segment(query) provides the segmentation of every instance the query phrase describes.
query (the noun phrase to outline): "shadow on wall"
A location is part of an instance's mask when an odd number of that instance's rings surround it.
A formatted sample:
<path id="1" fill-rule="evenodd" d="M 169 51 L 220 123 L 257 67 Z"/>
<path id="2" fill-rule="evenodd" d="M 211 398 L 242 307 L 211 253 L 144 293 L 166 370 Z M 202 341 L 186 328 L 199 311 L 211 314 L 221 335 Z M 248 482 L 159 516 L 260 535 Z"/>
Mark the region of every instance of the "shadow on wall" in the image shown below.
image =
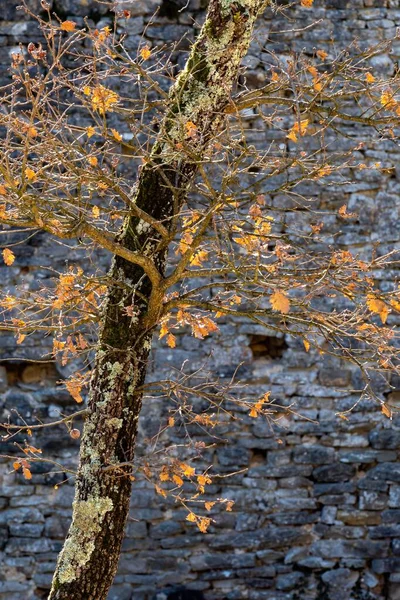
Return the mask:
<path id="1" fill-rule="evenodd" d="M 177 588 L 179 589 L 167 590 L 157 594 L 152 600 L 204 600 L 204 596 L 202 592 L 188 589 L 186 588 Z"/>

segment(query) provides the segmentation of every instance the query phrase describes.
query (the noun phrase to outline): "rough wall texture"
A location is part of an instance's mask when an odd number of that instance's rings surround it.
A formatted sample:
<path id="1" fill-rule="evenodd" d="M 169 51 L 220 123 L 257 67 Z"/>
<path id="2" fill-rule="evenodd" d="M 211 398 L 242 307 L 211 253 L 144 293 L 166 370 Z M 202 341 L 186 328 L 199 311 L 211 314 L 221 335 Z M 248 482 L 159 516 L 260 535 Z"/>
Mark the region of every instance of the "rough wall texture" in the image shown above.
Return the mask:
<path id="1" fill-rule="evenodd" d="M 221 378 L 229 378 L 236 363 L 244 362 L 240 375 L 257 395 L 270 388 L 273 397 L 296 407 L 302 417 L 285 418 L 279 431 L 272 431 L 269 425 L 241 414 L 241 423 L 230 423 L 220 437 L 235 444 L 216 443 L 204 459 L 222 473 L 242 472 L 210 487 L 210 498 L 224 496 L 236 501 L 232 512 L 220 512 L 206 536 L 185 521 L 186 513 L 163 500 L 143 483 L 134 483 L 132 518 L 128 525 L 120 566 L 110 600 L 145 600 L 173 598 L 204 598 L 208 600 L 400 600 L 400 420 L 387 421 L 371 403 L 357 402 L 358 374 L 325 356 L 306 354 L 297 341 L 276 337 L 243 321 L 222 324 L 217 352 L 214 338 L 200 343 L 187 336 L 181 338 L 175 351 L 158 346 L 153 353 L 150 378 L 164 377 L 186 359 L 194 371 L 206 358 Z M 0 600 L 45 599 L 57 555 L 67 529 L 73 495 L 72 480 L 54 490 L 54 485 L 69 478 L 67 473 L 50 473 L 46 464 L 34 466 L 32 482 L 24 481 L 3 463 L 0 499 L 0 549 L 3 554 L 0 578 Z M 297 33 L 273 33 L 292 28 L 285 18 L 262 19 L 246 62 L 250 84 L 262 83 L 271 60 L 264 47 L 286 56 L 293 50 L 318 48 L 333 52 L 355 39 L 371 42 L 395 37 L 396 24 L 400 25 L 400 0 L 325 0 L 310 12 L 293 8 Z M 385 251 L 393 248 L 400 238 L 399 170 L 382 173 L 377 170 L 359 172 L 347 185 L 318 192 L 325 209 L 336 209 L 344 203 L 361 214 L 359 219 L 346 226 L 336 241 L 343 247 L 367 253 L 378 239 Z M 44 419 L 75 410 L 69 396 L 55 384 L 66 371 L 49 363 L 38 363 L 47 343 L 33 336 L 16 350 L 14 338 L 2 335 L 0 347 L 0 384 L 2 420 L 15 408 L 28 419 L 32 414 Z M 24 245 L 17 246 L 15 267 L 0 267 L 0 284 L 10 290 L 21 278 L 33 288 L 38 280 L 49 276 L 46 266 L 62 270 L 66 261 L 80 261 L 84 255 L 78 247 L 58 244 L 46 237 L 37 235 Z M 200 0 L 194 0 L 180 13 L 174 0 L 164 0 L 159 14 L 145 33 L 151 45 L 194 35 L 193 16 L 200 22 L 204 13 Z M 5 81 L 10 49 L 36 38 L 36 25 L 24 20 L 23 13 L 15 10 L 19 0 L 0 0 L 0 81 Z M 68 467 L 75 464 L 78 445 L 61 427 L 40 439 L 41 448 Z M 77 0 L 55 0 L 54 7 L 61 16 L 75 18 L 87 14 L 102 27 L 113 17 L 104 6 Z M 160 0 L 136 0 L 130 4 L 133 17 L 128 23 L 130 49 L 134 49 Z M 395 165 L 399 155 L 396 145 L 383 141 L 378 149 L 366 140 L 365 158 Z M 162 406 L 149 400 L 142 423 L 142 440 L 156 433 Z M 394 41 L 392 54 L 374 57 L 372 66 L 377 72 L 392 73 L 400 56 L 400 40 Z M 257 143 L 268 144 L 278 133 L 268 129 L 261 141 L 257 121 L 249 119 L 249 135 Z M 376 380 L 381 393 L 400 403 L 400 381 L 391 380 L 392 390 L 384 380 Z M 335 413 L 356 405 L 348 421 L 338 421 Z M 185 596 L 170 595 L 181 586 L 194 592 Z M 180 442 L 184 433 L 178 429 L 172 434 L 172 442 Z M 350 137 L 364 136 L 353 126 L 347 127 Z M 313 19 L 322 19 L 313 29 L 301 29 Z M 376 273 L 383 290 L 391 283 Z M 3 451 L 12 450 L 12 444 L 5 445 Z M 10 355 L 18 360 L 4 362 Z"/>

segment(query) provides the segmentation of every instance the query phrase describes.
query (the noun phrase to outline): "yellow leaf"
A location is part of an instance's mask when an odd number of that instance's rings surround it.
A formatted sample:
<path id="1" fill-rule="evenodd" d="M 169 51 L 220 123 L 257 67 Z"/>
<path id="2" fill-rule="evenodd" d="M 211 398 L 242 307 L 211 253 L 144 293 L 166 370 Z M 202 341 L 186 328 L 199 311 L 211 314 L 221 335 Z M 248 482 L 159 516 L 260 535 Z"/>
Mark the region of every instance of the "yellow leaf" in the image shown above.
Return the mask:
<path id="1" fill-rule="evenodd" d="M 207 475 L 201 475 L 197 476 L 197 481 L 200 486 L 204 486 L 207 484 L 211 484 L 212 482 L 211 478 Z"/>
<path id="2" fill-rule="evenodd" d="M 167 335 L 169 331 L 168 326 L 166 322 L 162 323 L 160 328 L 159 339 L 161 339 L 166 335 Z"/>
<path id="3" fill-rule="evenodd" d="M 386 406 L 387 405 L 383 403 L 381 406 L 382 413 L 389 418 L 392 419 L 392 412 L 390 408 Z"/>
<path id="4" fill-rule="evenodd" d="M 195 266 L 201 266 L 202 262 L 206 260 L 208 255 L 208 252 L 204 250 L 201 250 L 196 253 L 195 254 L 190 261 L 190 265 Z"/>
<path id="5" fill-rule="evenodd" d="M 13 466 L 14 470 L 19 470 L 17 469 L 21 468 L 21 464 L 17 461 L 14 461 L 16 462 L 13 462 Z"/>
<path id="6" fill-rule="evenodd" d="M 6 248 L 2 251 L 2 254 L 4 262 L 7 266 L 11 266 L 14 262 L 15 260 L 15 256 L 13 252 L 10 249 Z"/>
<path id="7" fill-rule="evenodd" d="M 92 126 L 90 126 L 86 128 L 86 134 L 89 139 L 96 134 L 96 129 Z"/>
<path id="8" fill-rule="evenodd" d="M 375 77 L 369 72 L 368 71 L 365 75 L 365 79 L 368 84 L 373 83 L 375 81 Z"/>
<path id="9" fill-rule="evenodd" d="M 286 314 L 290 311 L 290 301 L 285 292 L 277 290 L 271 295 L 270 300 L 271 305 L 273 310 Z"/>
<path id="10" fill-rule="evenodd" d="M 37 177 L 36 173 L 30 168 L 28 166 L 25 170 L 25 175 L 27 179 L 31 182 L 32 182 L 36 181 Z"/>
<path id="11" fill-rule="evenodd" d="M 116 141 L 121 142 L 123 138 L 121 134 L 115 129 L 111 129 L 112 134 Z"/>
<path id="12" fill-rule="evenodd" d="M 211 522 L 211 519 L 207 517 L 200 517 L 200 518 L 197 523 L 197 525 L 199 529 L 202 533 L 206 533 L 209 526 Z"/>
<path id="13" fill-rule="evenodd" d="M 140 55 L 144 61 L 151 57 L 151 51 L 150 49 L 147 45 L 141 49 L 140 51 Z"/>
<path id="14" fill-rule="evenodd" d="M 259 414 L 256 408 L 254 407 L 250 410 L 249 415 L 249 416 L 253 418 L 257 418 Z"/>
<path id="15" fill-rule="evenodd" d="M 166 482 L 164 481 L 169 481 L 170 477 L 170 476 L 166 467 L 163 467 L 162 471 L 160 473 L 159 477 L 160 481 Z"/>
<path id="16" fill-rule="evenodd" d="M 93 206 L 92 209 L 92 213 L 94 218 L 99 218 L 100 214 L 100 210 L 98 206 Z"/>
<path id="17" fill-rule="evenodd" d="M 314 0 L 301 0 L 301 5 L 302 7 L 311 8 Z"/>
<path id="18" fill-rule="evenodd" d="M 181 487 L 184 483 L 183 479 L 177 475 L 173 475 L 172 480 L 173 478 L 173 480 L 177 486 Z"/>
<path id="19" fill-rule="evenodd" d="M 286 137 L 295 143 L 297 143 L 298 139 L 296 134 L 292 129 Z"/>
<path id="20" fill-rule="evenodd" d="M 303 342 L 306 352 L 308 352 L 310 348 L 310 342 L 306 339 L 304 339 Z"/>
<path id="21" fill-rule="evenodd" d="M 97 157 L 93 156 L 90 156 L 88 159 L 89 164 L 94 167 L 96 167 L 98 165 L 98 161 Z"/>
<path id="22" fill-rule="evenodd" d="M 174 417 L 170 416 L 172 417 L 169 417 L 168 421 L 168 425 L 169 427 L 173 427 L 175 425 L 175 421 Z"/>
<path id="23" fill-rule="evenodd" d="M 5 186 L 1 184 L 0 185 L 0 195 L 2 196 L 6 196 L 7 194 L 7 190 Z"/>
<path id="24" fill-rule="evenodd" d="M 83 89 L 83 94 L 87 96 L 90 96 L 92 92 L 91 88 L 89 86 L 85 86 Z M 94 129 L 89 127 L 88 129 Z"/>
<path id="25" fill-rule="evenodd" d="M 69 32 L 73 32 L 74 31 L 76 27 L 76 23 L 72 21 L 67 20 L 63 22 L 62 21 L 60 28 L 61 30 Z"/>
<path id="26" fill-rule="evenodd" d="M 192 522 L 196 522 L 197 519 L 195 514 L 191 512 L 187 515 L 186 519 L 187 521 Z"/>
<path id="27" fill-rule="evenodd" d="M 228 501 L 226 506 L 226 510 L 227 512 L 231 512 L 234 505 L 235 504 L 234 501 Z"/>
<path id="28" fill-rule="evenodd" d="M 216 502 L 211 501 L 209 502 L 205 502 L 205 504 L 204 505 L 207 511 L 210 511 L 212 508 L 216 503 Z"/>
<path id="29" fill-rule="evenodd" d="M 180 468 L 181 468 L 184 475 L 188 477 L 191 477 L 195 475 L 195 469 L 192 467 L 191 467 L 185 463 L 180 463 Z"/>
<path id="30" fill-rule="evenodd" d="M 97 87 L 93 89 L 92 94 L 91 102 L 93 110 L 97 111 L 102 115 L 104 115 L 106 111 L 112 111 L 113 107 L 119 102 L 119 97 L 117 93 L 99 84 Z"/>
<path id="31" fill-rule="evenodd" d="M 390 89 L 385 89 L 387 90 L 382 91 L 380 101 L 383 107 L 388 110 L 393 109 L 397 107 L 397 103 L 395 99 L 393 93 Z"/>
<path id="32" fill-rule="evenodd" d="M 176 337 L 172 334 L 168 334 L 166 341 L 167 345 L 171 348 L 175 348 L 176 344 Z"/>
<path id="33" fill-rule="evenodd" d="M 369 310 L 375 314 L 379 315 L 383 324 L 385 324 L 390 311 L 386 304 L 381 300 L 377 298 L 372 294 L 368 294 L 366 303 Z"/>

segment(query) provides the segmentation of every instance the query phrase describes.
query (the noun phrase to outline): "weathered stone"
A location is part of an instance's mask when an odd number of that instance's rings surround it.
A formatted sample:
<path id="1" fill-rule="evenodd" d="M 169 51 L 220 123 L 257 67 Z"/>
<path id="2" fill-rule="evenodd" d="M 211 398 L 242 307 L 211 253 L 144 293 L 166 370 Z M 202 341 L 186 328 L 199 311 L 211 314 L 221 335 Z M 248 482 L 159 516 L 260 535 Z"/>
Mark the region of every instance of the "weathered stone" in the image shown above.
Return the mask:
<path id="1" fill-rule="evenodd" d="M 318 467 L 313 470 L 313 475 L 314 479 L 318 482 L 337 482 L 348 481 L 354 474 L 354 469 L 351 465 L 336 463 L 335 464 L 327 466 Z"/>

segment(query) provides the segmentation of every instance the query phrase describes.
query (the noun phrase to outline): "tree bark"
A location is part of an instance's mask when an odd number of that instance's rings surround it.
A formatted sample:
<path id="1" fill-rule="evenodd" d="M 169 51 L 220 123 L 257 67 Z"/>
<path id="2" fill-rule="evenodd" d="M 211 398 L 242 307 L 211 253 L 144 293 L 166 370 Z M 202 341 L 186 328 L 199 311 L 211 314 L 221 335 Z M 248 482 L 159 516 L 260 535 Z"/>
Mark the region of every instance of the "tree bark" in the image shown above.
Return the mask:
<path id="1" fill-rule="evenodd" d="M 140 389 L 144 382 L 153 329 L 157 324 L 164 294 L 163 277 L 167 247 L 159 232 L 134 215 L 125 220 L 118 242 L 126 248 L 149 258 L 149 268 L 145 269 L 119 256 L 114 256 L 110 274 L 110 282 L 96 357 L 90 385 L 88 411 L 82 439 L 71 525 L 57 564 L 49 600 L 104 600 L 116 573 L 132 489 L 128 468 L 112 467 L 133 460 L 138 421 L 142 399 Z M 206 21 L 191 51 L 187 64 L 170 91 L 170 106 L 161 128 L 159 139 L 152 152 L 152 160 L 142 169 L 134 202 L 141 209 L 171 229 L 173 218 L 180 210 L 188 187 L 196 171 L 196 164 L 178 158 L 174 148 L 185 130 L 185 121 L 195 123 L 197 132 L 196 153 L 199 158 L 217 131 L 242 59 L 247 52 L 256 17 L 266 4 L 266 0 L 211 0 Z"/>

